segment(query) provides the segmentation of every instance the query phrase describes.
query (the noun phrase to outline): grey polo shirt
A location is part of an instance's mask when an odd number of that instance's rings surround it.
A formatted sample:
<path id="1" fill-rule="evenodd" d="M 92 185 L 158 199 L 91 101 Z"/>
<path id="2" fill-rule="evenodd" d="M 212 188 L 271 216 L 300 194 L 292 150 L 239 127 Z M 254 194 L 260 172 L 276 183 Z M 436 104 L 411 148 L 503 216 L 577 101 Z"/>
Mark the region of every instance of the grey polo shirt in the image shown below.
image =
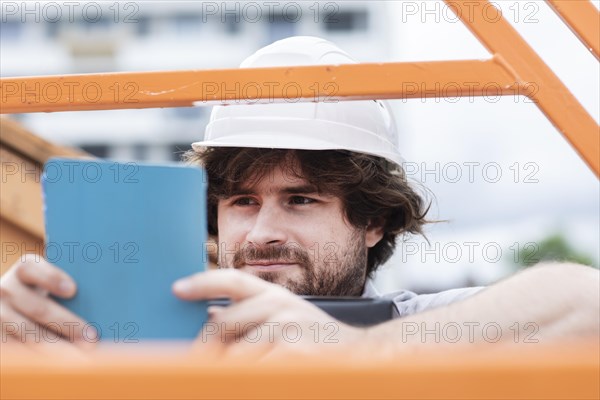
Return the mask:
<path id="1" fill-rule="evenodd" d="M 416 293 L 407 290 L 403 290 L 380 295 L 370 279 L 366 284 L 362 297 L 384 298 L 391 299 L 394 303 L 396 309 L 395 318 L 399 318 L 451 304 L 467 298 L 481 291 L 484 287 L 475 287 L 454 289 L 443 291 L 438 293 L 417 295 Z"/>

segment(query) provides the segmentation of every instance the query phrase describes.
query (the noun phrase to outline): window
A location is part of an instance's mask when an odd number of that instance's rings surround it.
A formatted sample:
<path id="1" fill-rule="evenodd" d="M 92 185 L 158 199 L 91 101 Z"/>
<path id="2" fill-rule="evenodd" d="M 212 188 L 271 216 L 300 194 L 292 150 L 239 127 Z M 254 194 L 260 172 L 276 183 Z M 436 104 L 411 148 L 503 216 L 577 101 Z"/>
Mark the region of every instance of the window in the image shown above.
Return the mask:
<path id="1" fill-rule="evenodd" d="M 112 27 L 112 21 L 109 16 L 102 17 L 101 14 L 97 14 L 98 18 L 90 17 L 88 19 L 80 18 L 75 20 L 76 25 L 79 31 L 87 35 L 92 34 L 98 35 L 110 31 Z"/>
<path id="2" fill-rule="evenodd" d="M 181 161 L 182 154 L 191 149 L 191 144 L 189 143 L 184 143 L 182 144 L 174 144 L 170 146 L 171 159 L 174 161 Z"/>
<path id="3" fill-rule="evenodd" d="M 340 11 L 333 14 L 322 14 L 320 20 L 323 21 L 325 30 L 331 32 L 366 31 L 368 26 L 368 12 L 365 10 L 358 10 L 354 11 Z"/>
<path id="4" fill-rule="evenodd" d="M 202 14 L 178 14 L 174 16 L 175 30 L 178 35 L 184 36 L 197 34 L 200 31 L 202 23 Z"/>
<path id="5" fill-rule="evenodd" d="M 140 36 L 146 36 L 150 33 L 151 23 L 152 21 L 150 16 L 145 15 L 141 15 L 136 18 L 137 20 L 136 26 L 137 30 L 137 35 Z"/>
<path id="6" fill-rule="evenodd" d="M 85 145 L 81 145 L 80 148 L 84 151 L 91 154 L 92 155 L 100 158 L 104 158 L 108 157 L 109 150 L 109 146 L 107 145 L 93 144 L 87 144 Z"/>
<path id="7" fill-rule="evenodd" d="M 238 34 L 241 30 L 241 26 L 242 20 L 239 15 L 228 14 L 224 14 L 224 21 L 221 21 L 224 23 L 225 27 L 225 32 L 228 34 L 233 35 Z"/>
<path id="8" fill-rule="evenodd" d="M 48 37 L 52 38 L 56 38 L 60 29 L 60 22 L 47 22 L 46 25 L 46 32 Z"/>
<path id="9" fill-rule="evenodd" d="M 287 19 L 281 14 L 270 14 L 267 20 L 268 26 L 268 37 L 269 43 L 285 38 L 295 35 L 295 24 L 298 21 L 295 21 L 289 17 Z"/>
<path id="10" fill-rule="evenodd" d="M 0 40 L 14 41 L 18 39 L 20 34 L 21 24 L 20 20 L 8 20 L 0 22 Z"/>
<path id="11" fill-rule="evenodd" d="M 204 116 L 207 111 L 207 108 L 199 107 L 176 107 L 168 109 L 168 112 L 177 118 L 182 119 L 189 120 L 200 119 Z"/>

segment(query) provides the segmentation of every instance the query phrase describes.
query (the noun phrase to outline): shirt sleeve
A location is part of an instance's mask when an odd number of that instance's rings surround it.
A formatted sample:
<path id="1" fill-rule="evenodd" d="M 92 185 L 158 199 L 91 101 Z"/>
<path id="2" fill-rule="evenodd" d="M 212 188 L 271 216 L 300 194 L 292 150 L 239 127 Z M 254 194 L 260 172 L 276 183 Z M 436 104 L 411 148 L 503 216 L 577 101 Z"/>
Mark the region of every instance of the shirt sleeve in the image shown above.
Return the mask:
<path id="1" fill-rule="evenodd" d="M 397 313 L 394 318 L 399 318 L 429 310 L 448 305 L 465 299 L 474 295 L 486 287 L 472 287 L 466 288 L 453 289 L 437 293 L 418 295 L 409 291 L 404 291 L 383 295 L 382 297 L 391 299 L 394 303 Z"/>

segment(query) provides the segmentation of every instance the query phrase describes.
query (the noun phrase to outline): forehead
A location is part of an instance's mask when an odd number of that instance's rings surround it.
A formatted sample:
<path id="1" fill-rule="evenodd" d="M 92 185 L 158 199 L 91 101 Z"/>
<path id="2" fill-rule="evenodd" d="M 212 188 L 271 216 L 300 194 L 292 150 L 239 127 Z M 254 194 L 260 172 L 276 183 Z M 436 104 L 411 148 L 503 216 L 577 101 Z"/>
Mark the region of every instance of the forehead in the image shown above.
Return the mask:
<path id="1" fill-rule="evenodd" d="M 282 192 L 297 193 L 318 192 L 318 187 L 301 175 L 301 171 L 297 165 L 291 165 L 287 161 L 274 167 L 264 171 L 260 176 L 255 175 L 250 177 L 241 183 L 235 192 L 240 192 L 244 193 L 251 192 L 277 193 Z"/>

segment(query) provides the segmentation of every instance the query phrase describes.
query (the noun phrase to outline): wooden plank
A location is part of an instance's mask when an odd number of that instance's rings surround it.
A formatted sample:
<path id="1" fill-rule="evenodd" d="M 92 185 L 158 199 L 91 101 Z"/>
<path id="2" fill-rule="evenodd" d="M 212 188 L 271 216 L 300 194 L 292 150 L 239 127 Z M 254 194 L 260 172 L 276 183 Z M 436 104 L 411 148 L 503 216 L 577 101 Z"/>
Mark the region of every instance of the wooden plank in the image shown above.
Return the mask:
<path id="1" fill-rule="evenodd" d="M 44 225 L 41 186 L 41 178 L 42 166 L 50 157 L 59 156 L 78 158 L 92 158 L 88 153 L 72 148 L 53 144 L 33 134 L 22 127 L 18 123 L 2 116 L 0 120 L 0 220 L 0 274 L 5 272 L 20 256 L 26 253 L 43 254 Z"/>
<path id="2" fill-rule="evenodd" d="M 44 238 L 44 233 L 43 207 L 40 178 L 41 174 L 41 166 L 33 161 L 13 152 L 4 146 L 0 146 L 0 166 L 2 190 L 0 192 L 0 217 L 4 220 L 10 221 L 14 225 L 37 238 Z"/>
<path id="3" fill-rule="evenodd" d="M 82 158 L 90 158 L 90 155 L 80 150 L 65 146 L 60 146 L 43 139 L 27 130 L 15 121 L 5 117 L 0 117 L 0 144 L 6 146 L 36 162 L 42 164 L 46 162 L 48 158 L 61 156 L 65 157 Z"/>
<path id="4" fill-rule="evenodd" d="M 35 236 L 20 228 L 6 219 L 0 217 L 0 275 L 4 274 L 23 254 L 34 253 L 42 256 L 44 250 L 43 241 L 40 237 Z"/>

